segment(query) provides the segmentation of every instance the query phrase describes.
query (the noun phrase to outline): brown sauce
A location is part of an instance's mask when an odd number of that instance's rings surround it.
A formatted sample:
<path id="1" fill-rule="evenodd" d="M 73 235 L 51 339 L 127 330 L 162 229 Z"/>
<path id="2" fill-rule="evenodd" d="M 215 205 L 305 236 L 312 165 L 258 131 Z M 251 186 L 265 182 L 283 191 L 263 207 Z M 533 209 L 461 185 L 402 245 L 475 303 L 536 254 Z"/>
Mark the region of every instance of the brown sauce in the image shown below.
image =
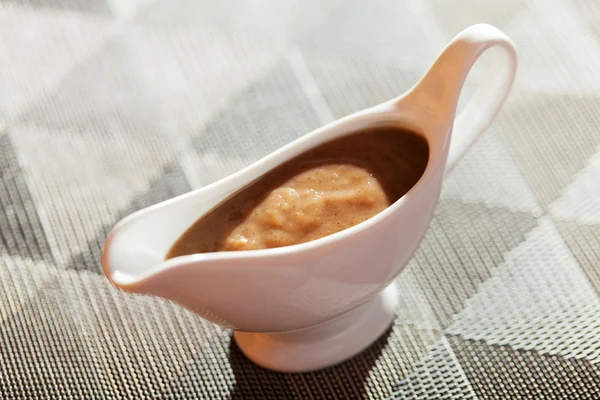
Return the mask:
<path id="1" fill-rule="evenodd" d="M 327 142 L 304 153 L 268 172 L 260 178 L 228 198 L 195 222 L 174 244 L 167 254 L 167 259 L 183 255 L 208 252 L 250 250 L 280 247 L 311 241 L 340 231 L 360 223 L 374 216 L 392 204 L 412 188 L 422 176 L 428 161 L 429 149 L 426 140 L 415 133 L 397 128 L 381 127 L 358 132 Z"/>

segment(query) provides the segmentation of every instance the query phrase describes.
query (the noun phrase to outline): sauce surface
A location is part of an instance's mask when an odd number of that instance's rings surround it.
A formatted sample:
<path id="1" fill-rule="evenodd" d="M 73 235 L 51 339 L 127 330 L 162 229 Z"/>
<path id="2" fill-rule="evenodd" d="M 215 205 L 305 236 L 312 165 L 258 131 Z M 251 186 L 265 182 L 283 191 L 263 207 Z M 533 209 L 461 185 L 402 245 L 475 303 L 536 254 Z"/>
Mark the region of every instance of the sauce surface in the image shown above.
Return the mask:
<path id="1" fill-rule="evenodd" d="M 167 259 L 183 255 L 206 252 L 251 250 L 280 247 L 307 242 L 341 231 L 369 219 L 388 207 L 410 190 L 422 176 L 429 158 L 428 144 L 421 136 L 410 131 L 389 127 L 380 127 L 354 133 L 322 144 L 273 169 L 252 183 L 228 198 L 195 222 L 174 244 L 167 254 Z"/>

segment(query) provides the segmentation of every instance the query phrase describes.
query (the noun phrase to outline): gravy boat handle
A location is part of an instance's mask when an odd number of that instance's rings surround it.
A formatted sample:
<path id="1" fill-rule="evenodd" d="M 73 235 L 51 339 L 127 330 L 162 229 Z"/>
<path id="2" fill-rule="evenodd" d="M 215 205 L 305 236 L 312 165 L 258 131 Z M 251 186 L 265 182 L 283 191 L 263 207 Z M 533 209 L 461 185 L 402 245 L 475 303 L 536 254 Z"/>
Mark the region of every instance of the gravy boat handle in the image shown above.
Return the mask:
<path id="1" fill-rule="evenodd" d="M 515 46 L 511 39 L 498 29 L 488 24 L 477 24 L 467 28 L 454 37 L 420 81 L 398 101 L 415 102 L 426 109 L 429 116 L 448 126 L 453 125 L 446 139 L 450 141 L 445 174 L 449 174 L 468 149 L 489 126 L 501 108 L 509 93 L 517 70 L 517 55 Z M 461 112 L 455 116 L 460 93 L 465 80 L 477 59 L 487 50 L 493 47 L 498 49 L 483 75 L 480 84 Z"/>

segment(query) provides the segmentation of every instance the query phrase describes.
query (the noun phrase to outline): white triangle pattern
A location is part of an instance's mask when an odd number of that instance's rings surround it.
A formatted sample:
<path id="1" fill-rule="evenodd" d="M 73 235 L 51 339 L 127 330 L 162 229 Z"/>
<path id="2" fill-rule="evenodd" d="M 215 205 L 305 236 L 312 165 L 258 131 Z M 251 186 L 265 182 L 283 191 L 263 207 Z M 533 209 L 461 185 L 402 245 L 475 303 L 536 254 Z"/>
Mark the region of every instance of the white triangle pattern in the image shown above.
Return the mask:
<path id="1" fill-rule="evenodd" d="M 593 361 L 600 361 L 600 310 L 600 299 L 566 246 L 550 219 L 545 216 L 538 226 L 527 236 L 526 241 L 511 251 L 506 257 L 506 261 L 492 272 L 492 277 L 479 287 L 479 292 L 468 301 L 463 311 L 455 316 L 454 321 L 447 329 L 447 333 L 460 335 L 465 338 L 484 341 L 490 344 L 508 345 L 512 347 L 568 357 L 585 357 Z M 557 342 L 556 337 L 564 338 Z"/>
<path id="2" fill-rule="evenodd" d="M 600 224 L 600 147 L 597 153 L 589 159 L 586 166 L 563 191 L 560 197 L 551 205 L 550 210 L 553 216 L 558 219 L 571 220 L 588 224 Z"/>
<path id="3" fill-rule="evenodd" d="M 496 207 L 507 208 L 513 211 L 519 211 L 532 213 L 538 217 L 541 213 L 541 209 L 533 193 L 525 181 L 518 168 L 493 130 L 484 134 L 473 146 L 445 180 L 441 198 L 447 200 L 456 200 L 466 203 L 474 204 L 481 203 L 492 208 Z"/>

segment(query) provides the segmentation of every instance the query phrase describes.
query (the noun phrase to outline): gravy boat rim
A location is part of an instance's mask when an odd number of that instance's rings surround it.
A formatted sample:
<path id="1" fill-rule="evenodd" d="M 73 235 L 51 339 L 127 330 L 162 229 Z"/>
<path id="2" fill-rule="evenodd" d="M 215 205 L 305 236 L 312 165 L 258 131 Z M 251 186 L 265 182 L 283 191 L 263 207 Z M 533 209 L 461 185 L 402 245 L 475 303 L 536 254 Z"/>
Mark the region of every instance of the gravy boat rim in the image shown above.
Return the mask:
<path id="1" fill-rule="evenodd" d="M 333 139 L 353 133 L 369 127 L 384 126 L 392 126 L 406 129 L 422 137 L 427 143 L 429 151 L 427 165 L 419 179 L 403 196 L 374 216 L 356 225 L 320 238 L 301 243 L 273 248 L 232 251 L 197 253 L 164 259 L 148 268 L 134 279 L 128 278 L 126 282 L 118 282 L 122 285 L 141 281 L 156 273 L 186 264 L 207 260 L 216 261 L 243 258 L 250 259 L 276 257 L 296 254 L 313 250 L 329 245 L 365 231 L 382 221 L 411 199 L 433 172 L 438 169 L 441 161 L 439 156 L 448 144 L 450 135 L 446 134 L 441 138 L 442 151 L 433 151 L 432 134 L 432 123 L 425 121 L 424 117 L 405 116 L 399 111 L 407 105 L 403 100 L 412 90 L 408 90 L 401 96 L 337 119 L 303 135 L 282 146 L 245 167 L 221 179 L 204 186 L 155 204 L 133 213 L 116 224 L 107 237 L 102 253 L 102 265 L 105 275 L 112 281 L 119 278 L 113 276 L 119 271 L 108 271 L 107 252 L 115 232 L 122 226 L 135 219 L 188 197 L 198 196 L 218 185 L 225 185 L 238 179 L 265 164 L 276 161 L 275 166 L 266 169 L 255 178 L 241 185 L 189 224 L 187 229 L 198 220 L 231 196 L 253 182 L 265 173 L 307 150 Z M 318 137 L 343 124 L 362 121 L 365 126 L 349 127 L 319 142 Z M 439 129 L 451 130 L 451 126 L 435 126 Z M 439 153 L 436 158 L 433 153 Z M 204 267 L 210 267 L 207 262 Z"/>

